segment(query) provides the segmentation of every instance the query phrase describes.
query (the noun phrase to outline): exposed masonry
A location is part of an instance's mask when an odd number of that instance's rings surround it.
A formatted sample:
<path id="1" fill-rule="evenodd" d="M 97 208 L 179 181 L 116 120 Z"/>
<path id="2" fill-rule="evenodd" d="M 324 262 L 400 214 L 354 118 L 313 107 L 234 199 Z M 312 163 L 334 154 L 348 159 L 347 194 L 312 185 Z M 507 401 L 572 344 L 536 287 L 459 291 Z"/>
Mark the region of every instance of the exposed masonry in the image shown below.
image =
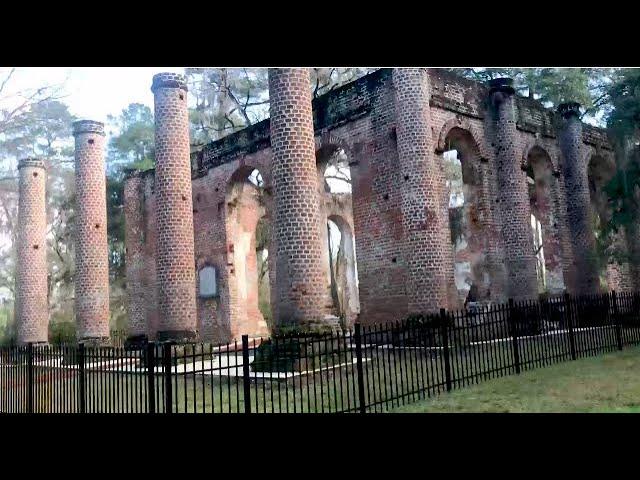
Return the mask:
<path id="1" fill-rule="evenodd" d="M 197 327 L 195 289 L 194 230 L 189 155 L 189 131 L 186 82 L 180 74 L 163 73 L 153 76 L 152 90 L 154 95 L 156 180 L 155 185 L 156 206 L 155 213 L 157 229 L 156 239 L 156 276 L 157 306 L 159 313 L 156 332 L 152 332 L 157 339 L 183 340 L 195 337 Z"/>
<path id="2" fill-rule="evenodd" d="M 194 252 L 191 265 L 216 267 L 217 296 L 197 299 L 197 328 L 202 339 L 226 341 L 245 333 L 263 334 L 266 322 L 256 307 L 255 282 L 255 224 L 263 217 L 271 223 L 268 263 L 272 296 L 278 295 L 271 308 L 283 305 L 282 298 L 294 294 L 290 278 L 282 281 L 277 259 L 276 239 L 303 238 L 273 231 L 273 226 L 287 222 L 293 225 L 305 219 L 321 229 L 320 238 L 326 240 L 326 219 L 333 217 L 354 234 L 358 286 L 345 291 L 359 295 L 359 306 L 352 309 L 348 319 L 369 323 L 398 319 L 418 310 L 461 307 L 466 294 L 455 286 L 454 271 L 464 264 L 482 302 L 535 296 L 542 290 L 535 270 L 543 263 L 547 292 L 592 293 L 596 271 L 581 272 L 585 245 L 594 245 L 593 230 L 583 228 L 586 216 L 600 205 L 593 194 L 587 196 L 566 173 L 579 167 L 584 183 L 584 171 L 610 171 L 614 156 L 604 131 L 593 127 L 565 128 L 566 120 L 533 99 L 518 97 L 505 84 L 490 86 L 464 79 L 443 70 L 382 69 L 337 89 L 313 101 L 313 127 L 317 160 L 330 150 L 341 149 L 348 155 L 353 192 L 336 201 L 336 195 L 325 192 L 314 201 L 309 180 L 308 152 L 309 132 L 300 113 L 301 125 L 282 136 L 272 152 L 269 119 L 206 146 L 191 158 Z M 125 191 L 126 210 L 137 226 L 128 225 L 127 243 L 127 248 L 141 266 L 128 280 L 129 290 L 143 293 L 133 295 L 131 309 L 145 309 L 135 313 L 136 328 L 145 317 L 147 332 L 153 337 L 157 330 L 172 328 L 168 323 L 161 327 L 155 296 L 158 231 L 156 211 L 160 204 L 156 171 L 130 172 Z M 462 211 L 466 240 L 462 247 L 451 241 L 444 151 L 458 150 L 468 199 Z M 307 217 L 293 215 L 274 198 L 279 184 L 274 175 L 287 179 L 287 188 L 295 188 Z M 629 265 L 610 265 L 599 272 L 611 287 L 630 290 L 635 287 Z M 541 226 L 544 256 L 536 254 L 530 217 L 532 212 Z M 264 184 L 260 194 L 245 180 L 254 169 L 260 170 Z M 308 311 L 297 321 L 317 321 L 319 304 L 311 299 Z M 305 161 L 296 166 L 282 155 L 304 149 Z M 188 240 L 186 236 L 173 252 L 187 264 Z M 298 94 L 300 103 L 292 103 L 290 112 L 303 112 L 309 97 Z M 318 250 L 314 245 L 305 260 L 317 266 Z M 304 73 L 284 73 L 282 78 L 301 80 Z M 308 287 L 312 298 L 321 297 L 320 286 Z M 320 220 L 313 219 L 311 203 L 316 202 Z M 329 315 L 334 307 L 329 298 L 322 313 Z M 176 319 L 175 329 L 182 329 L 184 318 Z M 289 163 L 272 166 L 272 157 Z M 136 304 L 134 296 L 142 295 L 146 301 Z M 278 322 L 286 321 L 284 314 L 274 314 Z M 594 174 L 588 174 L 587 186 L 592 185 Z M 620 238 L 621 248 L 626 248 L 626 238 Z M 272 82 L 272 89 L 280 88 L 280 82 Z M 270 94 L 280 104 L 277 91 Z"/>
<path id="3" fill-rule="evenodd" d="M 16 294 L 16 309 L 17 339 L 19 343 L 42 343 L 48 341 L 48 301 L 46 249 L 46 203 L 45 199 L 46 181 L 46 169 L 43 161 L 36 159 L 23 159 L 18 162 L 19 180 L 18 229 L 17 237 Z"/>
<path id="4" fill-rule="evenodd" d="M 326 278 L 322 260 L 322 240 L 323 222 L 320 216 L 320 196 L 317 188 L 318 176 L 316 165 L 309 71 L 305 69 L 275 68 L 269 70 L 270 114 L 270 136 L 273 159 L 271 170 L 273 189 L 273 218 L 271 230 L 272 242 L 275 249 L 275 274 L 277 281 L 271 293 L 275 325 L 279 327 L 298 326 L 307 329 L 322 329 L 327 301 Z"/>
<path id="5" fill-rule="evenodd" d="M 90 342 L 101 342 L 109 338 L 109 276 L 107 230 L 106 185 L 104 154 L 104 127 L 103 123 L 87 120 L 82 120 L 73 123 L 73 134 L 75 138 L 75 186 L 76 190 L 75 259 L 75 314 L 79 340 Z"/>
<path id="6" fill-rule="evenodd" d="M 599 293 L 600 285 L 595 252 L 595 238 L 593 234 L 594 214 L 591 207 L 588 175 L 589 165 L 585 160 L 583 152 L 582 131 L 582 124 L 579 119 L 579 104 L 565 104 L 560 112 L 565 122 L 560 131 L 560 146 L 564 162 L 564 174 L 566 193 L 567 220 L 573 240 L 574 250 L 580 253 L 574 256 L 574 266 L 573 270 L 580 273 L 575 280 L 575 288 L 579 291 L 586 293 Z"/>
<path id="7" fill-rule="evenodd" d="M 519 300 L 535 297 L 537 293 L 535 256 L 534 243 L 530 223 L 531 208 L 528 194 L 527 179 L 523 172 L 520 164 L 514 160 L 518 159 L 517 151 L 518 133 L 516 126 L 516 113 L 515 92 L 510 82 L 492 81 L 488 107 L 492 141 L 491 145 L 495 152 L 495 168 L 499 187 L 496 202 L 501 213 L 502 236 L 507 285 L 505 294 L 510 297 Z"/>
<path id="8" fill-rule="evenodd" d="M 124 193 L 125 236 L 126 248 L 125 255 L 126 277 L 127 281 L 126 288 L 126 295 L 128 318 L 128 331 L 130 336 L 147 336 L 146 304 L 150 299 L 145 297 L 146 292 L 145 285 L 145 274 L 144 251 L 145 245 L 144 216 L 144 194 L 142 177 L 133 177 L 124 185 Z"/>

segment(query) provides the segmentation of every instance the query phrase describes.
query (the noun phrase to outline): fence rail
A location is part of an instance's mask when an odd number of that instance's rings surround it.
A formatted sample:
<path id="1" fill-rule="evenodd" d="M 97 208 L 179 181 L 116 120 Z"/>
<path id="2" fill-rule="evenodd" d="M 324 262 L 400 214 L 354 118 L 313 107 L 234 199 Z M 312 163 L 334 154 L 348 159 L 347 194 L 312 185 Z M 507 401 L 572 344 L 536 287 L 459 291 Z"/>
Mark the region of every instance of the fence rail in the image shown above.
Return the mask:
<path id="1" fill-rule="evenodd" d="M 0 412 L 15 413 L 289 413 L 378 412 L 490 379 L 640 344 L 640 294 L 610 292 L 606 295 L 578 297 L 565 296 L 536 301 L 514 302 L 492 306 L 479 311 L 458 311 L 411 317 L 400 322 L 369 326 L 356 325 L 352 331 L 318 335 L 288 335 L 263 339 L 242 337 L 242 341 L 226 345 L 153 343 L 127 348 L 122 343 L 109 347 L 29 345 L 0 348 Z"/>

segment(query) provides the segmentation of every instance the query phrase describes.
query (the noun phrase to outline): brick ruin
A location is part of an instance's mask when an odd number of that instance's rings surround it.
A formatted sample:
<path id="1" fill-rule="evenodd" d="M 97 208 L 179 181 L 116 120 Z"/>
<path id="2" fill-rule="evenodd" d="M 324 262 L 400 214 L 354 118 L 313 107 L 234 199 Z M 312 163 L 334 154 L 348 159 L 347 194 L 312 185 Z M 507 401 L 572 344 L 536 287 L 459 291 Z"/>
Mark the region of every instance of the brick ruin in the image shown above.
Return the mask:
<path id="1" fill-rule="evenodd" d="M 76 199 L 75 210 L 76 214 L 75 231 L 75 309 L 78 339 L 90 343 L 101 343 L 109 340 L 109 265 L 107 231 L 106 179 L 105 173 L 104 150 L 105 136 L 103 123 L 87 120 L 81 120 L 73 123 L 73 133 L 75 140 L 75 177 Z"/>
<path id="2" fill-rule="evenodd" d="M 18 162 L 19 180 L 18 229 L 17 235 L 16 298 L 16 306 L 17 340 L 21 343 L 46 343 L 48 339 L 48 297 L 46 247 L 45 241 L 47 224 L 46 213 L 46 170 L 44 162 L 38 159 L 23 159 Z"/>
<path id="3" fill-rule="evenodd" d="M 636 288 L 629 265 L 599 265 L 595 260 L 595 223 L 608 215 L 602 187 L 615 171 L 614 154 L 604 131 L 581 123 L 576 116 L 576 105 L 565 104 L 556 112 L 544 108 L 538 101 L 516 95 L 509 80 L 501 79 L 484 85 L 439 69 L 381 69 L 311 101 L 304 69 L 270 69 L 271 118 L 210 144 L 191 156 L 191 175 L 194 252 L 191 265 L 195 268 L 196 328 L 202 340 L 225 342 L 245 334 L 263 335 L 289 323 L 334 328 L 337 324 L 372 323 L 400 319 L 411 313 L 464 306 L 467 301 L 484 303 L 536 297 L 541 293 L 590 293 L 603 289 L 631 290 Z M 160 161 L 157 170 L 128 172 L 125 187 L 127 283 L 131 329 L 154 338 L 163 328 L 157 299 L 160 217 Z M 339 157 L 351 180 L 348 191 L 332 191 L 326 174 Z M 328 251 L 337 230 L 341 247 L 336 261 L 330 261 Z M 187 240 L 172 252 L 183 260 L 190 248 Z"/>
<path id="4" fill-rule="evenodd" d="M 614 155 L 604 131 L 579 122 L 577 104 L 562 104 L 556 112 L 544 108 L 538 101 L 516 95 L 509 79 L 498 79 L 484 85 L 435 68 L 381 69 L 311 101 L 306 69 L 269 69 L 270 118 L 212 143 L 189 157 L 187 88 L 182 75 L 160 74 L 153 78 L 156 126 L 156 170 L 127 172 L 124 189 L 129 336 L 164 340 L 229 342 L 242 334 L 263 335 L 293 327 L 320 330 L 401 319 L 412 313 L 534 297 L 540 294 L 589 294 L 605 289 L 635 290 L 638 265 L 602 264 L 596 253 L 596 225 L 611 215 L 603 188 L 616 170 Z M 109 336 L 108 262 L 103 124 L 87 120 L 74 123 L 77 209 L 75 292 L 79 340 L 101 342 Z M 19 163 L 20 188 L 17 281 L 18 341 L 46 342 L 46 258 L 44 254 L 45 174 L 43 162 L 28 159 Z M 617 236 L 614 247 L 638 256 L 638 229 Z"/>

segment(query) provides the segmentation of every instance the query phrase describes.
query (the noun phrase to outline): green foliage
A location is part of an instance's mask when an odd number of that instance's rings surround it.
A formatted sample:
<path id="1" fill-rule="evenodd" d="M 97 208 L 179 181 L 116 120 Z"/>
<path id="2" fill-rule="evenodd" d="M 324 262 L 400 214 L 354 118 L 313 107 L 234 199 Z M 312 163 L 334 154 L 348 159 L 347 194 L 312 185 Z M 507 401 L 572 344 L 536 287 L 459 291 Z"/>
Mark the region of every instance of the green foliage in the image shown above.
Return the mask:
<path id="1" fill-rule="evenodd" d="M 41 157 L 47 165 L 47 211 L 49 219 L 47 242 L 47 251 L 49 271 L 49 300 L 52 316 L 58 315 L 66 299 L 72 296 L 69 286 L 73 270 L 73 222 L 74 190 L 73 185 L 74 175 L 72 167 L 73 143 L 71 135 L 71 125 L 74 119 L 64 103 L 50 98 L 34 102 L 11 121 L 4 124 L 3 136 L 0 140 L 0 151 L 4 158 L 11 158 L 15 160 L 29 156 Z M 10 245 L 0 252 L 0 286 L 14 293 L 15 245 L 17 228 L 17 177 L 10 181 L 3 182 L 0 192 L 0 203 L 2 215 L 0 215 L 0 229 L 11 241 Z"/>
<path id="2" fill-rule="evenodd" d="M 584 115 L 594 116 L 604 111 L 607 101 L 607 87 L 610 83 L 611 76 L 614 75 L 614 69 L 590 68 L 459 68 L 457 69 L 449 69 L 469 78 L 484 82 L 498 77 L 509 77 L 514 79 L 514 87 L 519 94 L 540 100 L 544 104 L 549 107 L 557 107 L 560 103 L 572 101 L 579 102 L 584 109 Z"/>
<path id="3" fill-rule="evenodd" d="M 107 210 L 108 220 L 107 231 L 109 251 L 110 297 L 111 328 L 125 329 L 127 317 L 125 306 L 125 230 L 124 207 L 124 168 L 132 168 L 145 171 L 155 166 L 154 152 L 155 130 L 153 114 L 150 108 L 142 104 L 132 103 L 122 110 L 118 116 L 109 116 L 109 120 L 119 131 L 110 138 L 107 156 Z"/>
<path id="4" fill-rule="evenodd" d="M 190 96 L 193 102 L 189 111 L 192 145 L 197 148 L 265 119 L 269 116 L 268 68 L 186 68 L 185 72 L 189 86 Z M 374 70 L 373 68 L 346 67 L 334 67 L 330 68 L 312 68 L 310 72 L 310 87 L 314 98 Z"/>
<path id="5" fill-rule="evenodd" d="M 616 72 L 613 78 L 613 81 L 608 90 L 609 102 L 611 108 L 611 112 L 607 120 L 607 125 L 613 134 L 616 140 L 618 148 L 624 151 L 635 145 L 640 137 L 640 70 L 636 69 L 623 69 Z"/>
<path id="6" fill-rule="evenodd" d="M 638 193 L 640 189 L 640 151 L 638 146 L 640 142 L 640 72 L 636 69 L 622 69 L 615 72 L 607 89 L 607 100 L 609 107 L 609 114 L 607 124 L 611 139 L 614 145 L 617 171 L 604 189 L 609 201 L 610 219 L 598 226 L 598 250 L 603 258 L 621 263 L 630 260 L 630 253 L 623 248 L 618 248 L 615 241 L 621 231 L 633 232 L 637 227 L 640 216 L 640 199 Z M 631 244 L 631 252 L 636 251 L 640 246 Z M 636 235 L 631 235 L 632 244 Z"/>
<path id="7" fill-rule="evenodd" d="M 252 370 L 258 372 L 302 372 L 331 366 L 350 361 L 352 356 L 352 352 L 339 349 L 337 343 L 325 337 L 306 334 L 300 337 L 282 337 L 264 340 L 256 349 L 254 360 L 251 364 Z"/>
<path id="8" fill-rule="evenodd" d="M 14 306 L 13 302 L 6 302 L 1 304 L 0 305 L 0 346 L 6 346 L 14 344 L 16 336 L 14 320 L 13 316 L 14 312 Z"/>
<path id="9" fill-rule="evenodd" d="M 50 159 L 65 159 L 74 154 L 69 140 L 71 135 L 71 125 L 75 118 L 70 114 L 66 105 L 56 100 L 49 100 L 34 104 L 20 119 L 4 131 L 4 139 L 0 144 L 0 151 L 5 155 L 21 158 L 35 156 Z"/>
<path id="10" fill-rule="evenodd" d="M 76 328 L 75 323 L 67 321 L 63 322 L 51 322 L 49 326 L 49 343 L 53 345 L 74 344 L 76 343 Z"/>
<path id="11" fill-rule="evenodd" d="M 109 116 L 108 120 L 118 129 L 118 133 L 111 137 L 108 148 L 108 173 L 118 176 L 121 174 L 120 169 L 125 166 L 143 169 L 152 168 L 154 164 L 154 120 L 152 110 L 144 104 L 132 103 L 122 110 L 118 116 Z"/>
<path id="12" fill-rule="evenodd" d="M 268 70 L 263 68 L 186 68 L 185 72 L 191 97 L 194 103 L 189 112 L 192 135 L 192 143 L 196 146 L 201 146 L 262 120 L 268 116 Z"/>
<path id="13" fill-rule="evenodd" d="M 451 241 L 454 245 L 460 240 L 464 239 L 465 228 L 464 207 L 459 207 L 455 208 L 449 208 L 448 212 L 449 214 L 449 220 L 451 236 Z"/>

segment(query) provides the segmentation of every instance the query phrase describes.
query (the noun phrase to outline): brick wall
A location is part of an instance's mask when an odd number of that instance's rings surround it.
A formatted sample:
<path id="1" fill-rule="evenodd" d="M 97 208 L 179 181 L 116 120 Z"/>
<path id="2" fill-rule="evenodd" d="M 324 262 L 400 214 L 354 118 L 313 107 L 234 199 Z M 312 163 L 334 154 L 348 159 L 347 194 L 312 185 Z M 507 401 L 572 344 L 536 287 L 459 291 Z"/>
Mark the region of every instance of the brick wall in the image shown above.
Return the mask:
<path id="1" fill-rule="evenodd" d="M 125 260 L 127 285 L 126 285 L 128 321 L 128 332 L 130 336 L 147 335 L 146 311 L 148 300 L 144 286 L 145 264 L 144 248 L 146 231 L 144 223 L 145 211 L 144 179 L 133 172 L 128 172 L 130 180 L 125 183 L 124 191 L 125 241 L 126 245 Z"/>
<path id="2" fill-rule="evenodd" d="M 473 255 L 482 248 L 489 281 L 486 295 L 493 301 L 536 296 L 537 288 L 530 218 L 531 209 L 525 170 L 532 153 L 544 156 L 551 174 L 550 197 L 542 204 L 546 225 L 545 256 L 559 291 L 561 281 L 570 288 L 575 270 L 573 259 L 574 239 L 567 221 L 567 198 L 564 159 L 560 146 L 560 119 L 557 113 L 544 109 L 538 101 L 513 95 L 501 108 L 492 111 L 488 87 L 441 70 L 429 70 L 430 99 L 427 126 L 429 150 L 427 176 L 432 177 L 440 227 L 431 236 L 439 238 L 429 250 L 447 273 L 436 273 L 444 280 L 424 289 L 425 298 L 410 300 L 407 288 L 411 274 L 407 262 L 407 230 L 411 222 L 404 218 L 402 202 L 409 197 L 399 156 L 398 137 L 397 94 L 391 69 L 382 69 L 312 101 L 316 152 L 338 146 L 346 151 L 351 169 L 353 226 L 359 283 L 360 322 L 367 323 L 403 318 L 412 304 L 460 306 L 450 270 L 454 256 L 446 215 L 447 193 L 442 174 L 442 154 L 447 148 L 446 142 L 457 136 L 471 139 L 467 152 L 476 174 L 474 211 L 481 224 L 468 254 Z M 272 221 L 274 216 L 270 123 L 268 119 L 207 146 L 192 157 L 195 261 L 199 268 L 209 262 L 219 270 L 219 296 L 214 299 L 197 299 L 198 327 L 203 337 L 224 341 L 237 336 L 249 316 L 237 305 L 237 287 L 235 251 L 239 236 L 250 231 L 255 218 L 263 214 Z M 233 185 L 255 168 L 261 171 L 266 183 L 262 206 L 256 214 L 249 195 L 231 215 L 228 204 Z M 150 190 L 154 171 L 141 175 L 145 182 L 145 265 L 152 265 L 156 229 L 152 219 L 158 200 Z M 585 152 L 611 152 L 603 131 L 584 125 L 581 137 Z M 277 289 L 275 260 L 276 242 L 272 234 L 269 248 L 271 292 Z M 321 169 L 316 169 L 305 152 L 305 178 L 316 187 Z M 319 255 L 321 276 L 317 289 L 326 295 L 326 271 L 323 254 Z M 150 299 L 155 273 L 146 267 L 144 284 Z M 245 324 L 245 333 L 259 333 L 259 316 Z M 147 322 L 152 331 L 156 313 L 151 301 L 147 303 Z M 317 217 L 321 227 L 331 213 L 327 204 Z M 318 307 L 325 315 L 330 299 Z M 420 267 L 417 263 L 413 274 L 419 282 Z M 620 286 L 623 281 L 611 274 L 611 281 Z M 319 250 L 327 251 L 321 240 Z M 242 210 L 243 218 L 233 219 Z"/>

